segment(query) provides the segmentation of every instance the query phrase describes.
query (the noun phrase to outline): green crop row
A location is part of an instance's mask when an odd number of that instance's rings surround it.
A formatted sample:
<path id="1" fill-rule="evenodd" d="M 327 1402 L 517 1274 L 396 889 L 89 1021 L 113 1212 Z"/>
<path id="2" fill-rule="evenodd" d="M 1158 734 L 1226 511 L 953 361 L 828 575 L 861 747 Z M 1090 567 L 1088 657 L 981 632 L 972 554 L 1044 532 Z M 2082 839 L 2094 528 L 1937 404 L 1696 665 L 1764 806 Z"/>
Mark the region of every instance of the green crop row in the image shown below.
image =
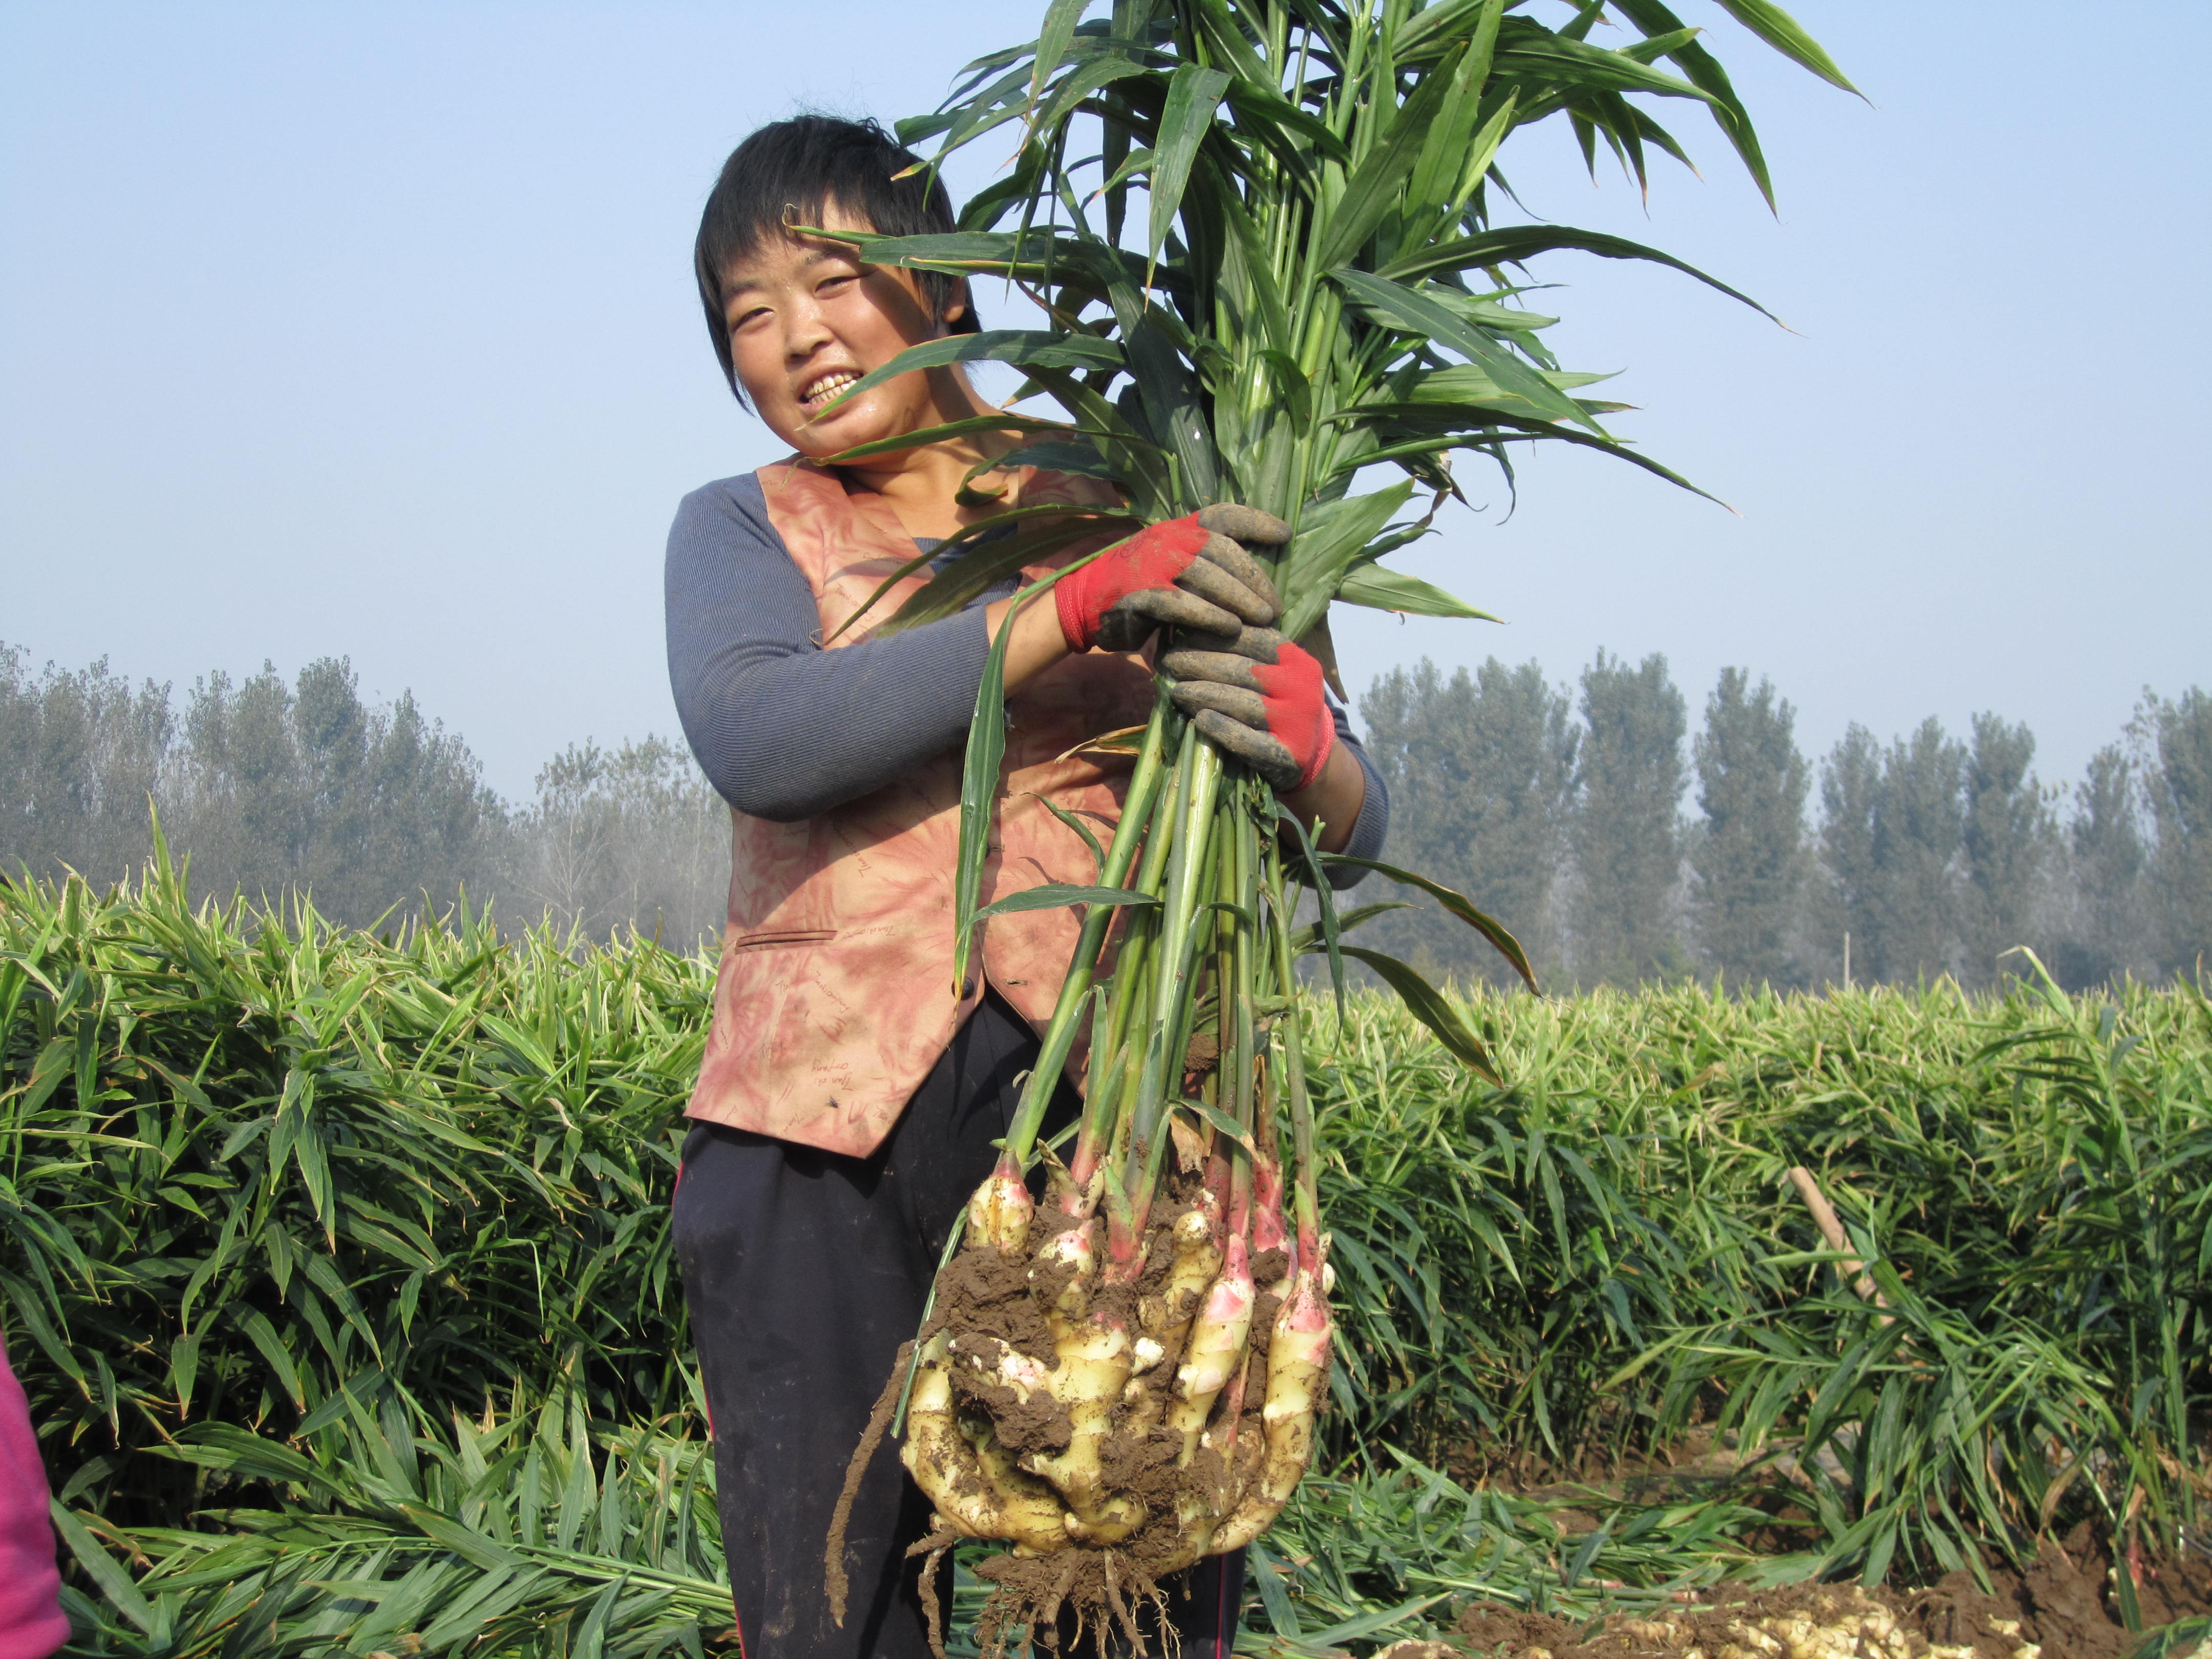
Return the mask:
<path id="1" fill-rule="evenodd" d="M 1408 1018 L 1380 1000 L 1354 1005 L 1334 1041 L 1328 1203 L 1353 1344 L 1340 1376 L 1340 1453 L 1382 1442 L 1439 1456 L 1474 1424 L 1484 1456 L 1572 1468 L 1649 1455 L 1698 1429 L 1791 1490 L 1816 1527 L 1818 1563 L 1868 1577 L 1965 1565 L 1977 1540 L 2018 1554 L 2063 1518 L 2173 1534 L 2206 1499 L 2206 1402 L 2212 1364 L 2212 1010 L 2197 990 L 2130 990 L 2115 1003 L 2073 1000 L 2034 981 L 1999 999 L 1966 1000 L 1954 989 L 1732 1000 L 1693 988 L 1552 1001 L 1516 997 L 1474 1004 L 1511 1085 L 1497 1091 L 1459 1076 Z M 1849 1230 L 1844 1250 L 1828 1248 L 1790 1170 L 1806 1170 Z"/>
<path id="2" fill-rule="evenodd" d="M 1253 1644 L 1294 1652 L 1410 1630 L 1455 1594 L 1559 1599 L 1644 1593 L 1725 1571 L 1915 1576 L 2089 1519 L 2116 1538 L 2170 1542 L 2204 1504 L 2212 1216 L 2212 1006 L 2189 988 L 2069 1000 L 2032 973 L 2003 997 L 1966 1000 L 1953 989 L 1738 999 L 1692 988 L 1562 1000 L 1477 994 L 1464 1008 L 1500 1057 L 1504 1089 L 1466 1073 L 1395 1005 L 1363 998 L 1316 1020 L 1326 1224 L 1334 1229 L 1342 1340 L 1326 1478 L 1314 1478 L 1259 1563 Z M 77 884 L 0 890 L 0 1268 L 9 1350 L 29 1393 L 77 1571 L 70 1595 L 89 1648 L 144 1655 L 446 1651 L 640 1655 L 708 1642 L 726 1623 L 704 1437 L 665 1221 L 682 1106 L 710 1006 L 711 965 L 639 942 L 608 951 L 470 916 L 386 938 L 326 927 L 311 913 L 190 908 L 173 872 L 157 863 L 140 887 L 99 895 Z M 1688 1443 L 1734 1473 L 1710 1491 L 1624 1479 Z M 1530 1483 L 1566 1481 L 1599 1529 L 1566 1546 Z M 1789 1171 L 1808 1170 L 1850 1233 L 1840 1253 L 1823 1241 Z M 1797 1553 L 1754 1563 L 1744 1539 L 1778 1519 Z"/>

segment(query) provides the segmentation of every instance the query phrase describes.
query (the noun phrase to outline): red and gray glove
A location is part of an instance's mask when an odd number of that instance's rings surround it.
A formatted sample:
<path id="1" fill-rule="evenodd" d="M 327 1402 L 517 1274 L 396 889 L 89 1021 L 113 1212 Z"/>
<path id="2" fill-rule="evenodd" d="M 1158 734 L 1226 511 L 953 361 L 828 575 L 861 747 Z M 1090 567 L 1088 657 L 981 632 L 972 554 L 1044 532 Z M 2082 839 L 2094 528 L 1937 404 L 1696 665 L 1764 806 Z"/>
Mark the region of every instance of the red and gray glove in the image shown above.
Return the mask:
<path id="1" fill-rule="evenodd" d="M 1246 627 L 1233 635 L 1189 640 L 1162 659 L 1161 666 L 1175 681 L 1170 696 L 1219 749 L 1247 763 L 1278 791 L 1287 793 L 1309 787 L 1322 775 L 1336 739 L 1335 723 L 1324 699 L 1324 677 L 1319 660 L 1271 629 Z"/>
<path id="2" fill-rule="evenodd" d="M 1288 538 L 1288 527 L 1268 515 L 1242 507 L 1216 506 L 1188 517 L 1152 524 L 1060 581 L 1054 591 L 1063 635 L 1071 650 L 1135 651 L 1157 628 L 1169 625 L 1226 635 L 1246 625 L 1264 627 L 1276 619 L 1280 605 L 1273 581 L 1241 542 L 1277 545 Z"/>

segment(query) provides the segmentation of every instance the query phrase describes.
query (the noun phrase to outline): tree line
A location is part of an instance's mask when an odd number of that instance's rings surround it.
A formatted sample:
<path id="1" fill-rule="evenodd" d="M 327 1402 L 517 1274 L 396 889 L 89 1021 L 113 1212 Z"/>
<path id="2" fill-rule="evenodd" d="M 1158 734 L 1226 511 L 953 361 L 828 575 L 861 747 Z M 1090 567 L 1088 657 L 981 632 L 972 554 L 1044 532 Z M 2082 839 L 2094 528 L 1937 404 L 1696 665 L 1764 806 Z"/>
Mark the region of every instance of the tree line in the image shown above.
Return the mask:
<path id="1" fill-rule="evenodd" d="M 133 872 L 153 854 L 155 821 L 174 857 L 188 861 L 195 896 L 281 902 L 304 893 L 325 918 L 356 927 L 390 926 L 465 902 L 526 924 L 544 920 L 601 939 L 630 927 L 687 949 L 720 929 L 730 844 L 727 815 L 684 748 L 653 737 L 611 750 L 574 744 L 539 770 L 532 799 L 509 802 L 483 783 L 480 763 L 460 737 L 423 714 L 410 694 L 382 705 L 366 703 L 347 659 L 320 659 L 289 682 L 270 666 L 236 682 L 220 672 L 197 681 L 178 704 L 168 684 L 132 684 L 100 661 L 86 669 L 30 671 L 22 651 L 0 645 L 0 875 L 54 875 L 69 867 L 102 886 Z"/>
<path id="2" fill-rule="evenodd" d="M 2146 691 L 2130 725 L 2069 788 L 2039 781 L 2029 728 L 1982 713 L 1957 737 L 1933 718 L 1889 742 L 1854 724 L 1814 770 L 1795 741 L 1795 710 L 1766 678 L 1723 669 L 1692 734 L 1686 701 L 1659 653 L 1633 664 L 1601 651 L 1574 688 L 1547 681 L 1539 664 L 1486 663 L 1446 677 L 1430 661 L 1379 678 L 1358 706 L 1393 799 L 1392 860 L 1456 888 L 1517 932 L 1545 977 L 1582 986 L 1717 974 L 1734 985 L 1914 981 L 1946 974 L 1973 988 L 2026 969 L 2014 947 L 2028 946 L 2074 988 L 2121 976 L 2190 973 L 2212 949 L 2212 698 L 2196 687 L 2172 701 Z M 1504 969 L 1472 933 L 1426 902 L 1370 922 L 1379 943 L 1437 971 L 1500 978 Z"/>
<path id="3" fill-rule="evenodd" d="M 1727 668 L 1708 695 L 1697 732 L 1662 654 L 1632 664 L 1601 651 L 1574 688 L 1496 659 L 1448 676 L 1427 660 L 1376 679 L 1358 708 L 1393 802 L 1391 860 L 1460 890 L 1518 933 L 1546 981 L 1559 987 L 1719 975 L 1729 984 L 1799 987 L 1950 975 L 1979 987 L 2021 967 L 2013 947 L 2031 946 L 2069 986 L 2191 970 L 2212 946 L 2212 698 L 2196 687 L 2172 701 L 2146 692 L 2131 723 L 2069 788 L 2040 782 L 2028 728 L 1984 714 L 1959 738 L 1932 720 L 1888 742 L 1855 725 L 1814 769 L 1796 744 L 1794 709 L 1767 679 Z M 269 667 L 238 681 L 215 672 L 184 692 L 92 667 L 33 672 L 22 651 L 0 646 L 0 872 L 76 871 L 101 885 L 131 873 L 152 854 L 155 818 L 201 896 L 276 900 L 302 891 L 331 920 L 366 927 L 491 902 L 503 918 L 603 937 L 633 927 L 685 948 L 719 933 L 728 870 L 727 814 L 681 744 L 573 744 L 540 769 L 531 799 L 510 802 L 489 787 L 469 746 L 405 696 L 366 703 L 347 660 L 320 659 L 289 681 Z M 1501 966 L 1471 933 L 1425 899 L 1367 922 L 1373 942 L 1437 974 L 1499 978 Z"/>

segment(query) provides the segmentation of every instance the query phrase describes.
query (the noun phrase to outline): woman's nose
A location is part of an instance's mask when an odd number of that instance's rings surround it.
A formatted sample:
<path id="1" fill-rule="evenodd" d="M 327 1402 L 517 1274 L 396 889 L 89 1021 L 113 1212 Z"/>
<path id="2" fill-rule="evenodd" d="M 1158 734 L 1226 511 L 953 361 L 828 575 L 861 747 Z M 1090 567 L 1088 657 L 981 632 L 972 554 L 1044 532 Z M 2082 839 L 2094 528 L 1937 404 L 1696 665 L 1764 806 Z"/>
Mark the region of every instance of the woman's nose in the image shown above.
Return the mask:
<path id="1" fill-rule="evenodd" d="M 819 309 L 811 303 L 787 307 L 784 314 L 785 348 L 788 359 L 799 361 L 811 355 L 830 337 L 830 331 Z"/>

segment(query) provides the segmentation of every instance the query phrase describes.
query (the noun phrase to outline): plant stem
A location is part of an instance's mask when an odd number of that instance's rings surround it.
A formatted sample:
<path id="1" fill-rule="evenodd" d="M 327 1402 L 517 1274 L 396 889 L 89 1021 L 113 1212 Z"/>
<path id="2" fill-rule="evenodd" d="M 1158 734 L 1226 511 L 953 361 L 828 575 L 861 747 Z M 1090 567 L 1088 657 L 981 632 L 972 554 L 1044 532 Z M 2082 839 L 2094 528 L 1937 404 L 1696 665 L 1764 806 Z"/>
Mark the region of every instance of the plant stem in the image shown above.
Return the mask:
<path id="1" fill-rule="evenodd" d="M 1231 973 L 1220 981 L 1225 1048 L 1233 1057 L 1233 1090 L 1227 1109 L 1249 1129 L 1255 1123 L 1255 1073 L 1256 1060 L 1255 1006 L 1255 982 L 1261 970 L 1255 925 L 1260 921 L 1257 831 L 1251 807 L 1249 780 L 1234 779 L 1225 827 L 1233 858 L 1232 881 L 1223 884 L 1238 911 L 1230 924 L 1233 945 Z"/>
<path id="2" fill-rule="evenodd" d="M 1277 1028 L 1283 1043 L 1285 1085 L 1290 1107 L 1296 1163 L 1295 1202 L 1301 1264 L 1305 1264 L 1318 1237 L 1319 1225 L 1312 1112 L 1305 1082 L 1300 1020 L 1294 1016 L 1279 1021 Z M 1267 859 L 1269 891 L 1276 917 L 1275 942 L 1278 975 L 1283 995 L 1293 995 L 1296 984 L 1287 921 L 1291 915 L 1285 895 L 1283 850 L 1279 841 L 1270 845 Z"/>
<path id="3" fill-rule="evenodd" d="M 1219 752 L 1187 727 L 1181 775 L 1188 779 L 1170 859 L 1152 998 L 1152 1028 L 1137 1096 L 1131 1103 L 1130 1165 L 1139 1177 L 1130 1183 L 1132 1201 L 1140 1218 L 1147 1204 L 1158 1162 L 1159 1134 L 1171 1068 L 1179 1081 L 1182 1054 L 1177 1042 L 1196 1000 L 1190 994 L 1197 937 L 1194 932 L 1212 842 L 1213 809 L 1224 770 Z"/>
<path id="4" fill-rule="evenodd" d="M 1146 1054 L 1147 1061 L 1161 1056 L 1164 1070 L 1152 1131 L 1142 1144 L 1141 1152 L 1130 1152 L 1132 1201 L 1140 1226 L 1155 1194 L 1170 1137 L 1157 1132 L 1165 1118 L 1171 1095 L 1179 1097 L 1188 1048 L 1200 1003 L 1200 963 L 1206 953 L 1216 920 L 1212 901 L 1201 898 L 1195 904 L 1178 975 L 1188 988 Z M 1218 837 L 1211 837 L 1197 890 L 1201 895 L 1212 891 L 1223 843 Z"/>
<path id="5" fill-rule="evenodd" d="M 1108 934 L 1119 912 L 1114 907 L 1097 905 L 1088 908 L 1071 963 L 1020 1108 L 1007 1138 L 1007 1150 L 1025 1166 L 1073 1044 L 1082 1006 L 1091 989 Z M 1164 686 L 1158 695 L 1119 823 L 1099 875 L 1100 886 L 1118 887 L 1136 860 L 1164 775 L 1163 755 L 1170 705 Z"/>
<path id="6" fill-rule="evenodd" d="M 1142 1048 L 1131 1028 L 1140 1010 L 1149 1006 L 1148 987 L 1161 926 L 1157 908 L 1133 913 L 1127 927 L 1109 989 L 1109 1005 L 1106 1024 L 1108 1054 L 1095 1069 L 1104 1087 L 1095 1087 L 1086 1101 L 1082 1126 L 1068 1168 L 1077 1188 L 1085 1190 L 1103 1157 L 1110 1156 L 1126 1138 L 1121 1133 L 1126 1115 L 1116 1109 L 1119 1102 L 1134 1093 L 1142 1061 Z M 1173 774 L 1165 771 L 1163 739 L 1162 787 L 1156 789 L 1146 821 L 1139 825 L 1145 836 L 1144 853 L 1132 886 L 1147 895 L 1159 895 L 1174 837 L 1168 832 L 1185 790 L 1182 761 Z M 1179 740 L 1185 753 L 1195 735 L 1185 728 Z"/>

